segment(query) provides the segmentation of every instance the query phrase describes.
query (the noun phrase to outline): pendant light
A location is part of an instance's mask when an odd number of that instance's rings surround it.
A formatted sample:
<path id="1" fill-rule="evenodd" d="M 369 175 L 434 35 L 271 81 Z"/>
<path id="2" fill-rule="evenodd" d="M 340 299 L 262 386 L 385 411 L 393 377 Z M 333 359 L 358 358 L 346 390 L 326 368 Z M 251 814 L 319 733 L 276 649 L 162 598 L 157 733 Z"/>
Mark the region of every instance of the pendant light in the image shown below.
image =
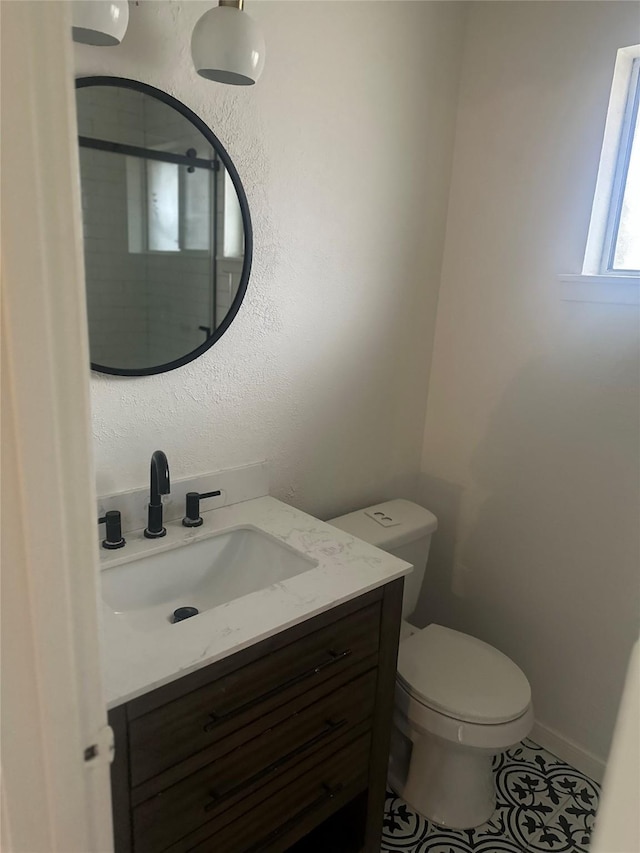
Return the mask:
<path id="1" fill-rule="evenodd" d="M 235 85 L 252 85 L 258 80 L 264 67 L 265 51 L 264 37 L 257 23 L 243 9 L 243 0 L 220 0 L 219 5 L 209 10 L 197 21 L 192 34 L 191 47 L 193 62 L 198 74 L 204 78 L 218 82 Z"/>
<path id="2" fill-rule="evenodd" d="M 129 8 L 127 0 L 75 0 L 71 3 L 72 15 L 72 35 L 74 41 L 97 46 L 116 46 L 122 41 L 127 29 L 129 17 Z"/>

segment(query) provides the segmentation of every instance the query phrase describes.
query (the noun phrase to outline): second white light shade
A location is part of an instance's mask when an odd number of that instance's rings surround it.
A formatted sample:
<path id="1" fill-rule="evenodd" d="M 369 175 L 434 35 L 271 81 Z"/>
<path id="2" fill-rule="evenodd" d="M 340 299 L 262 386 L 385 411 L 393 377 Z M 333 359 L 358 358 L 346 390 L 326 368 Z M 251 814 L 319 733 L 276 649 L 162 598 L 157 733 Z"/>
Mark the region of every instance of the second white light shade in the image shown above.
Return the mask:
<path id="1" fill-rule="evenodd" d="M 71 3 L 72 21 L 72 35 L 74 41 L 97 46 L 114 46 L 120 44 L 126 32 L 129 18 L 129 8 L 127 0 L 75 0 Z"/>
<path id="2" fill-rule="evenodd" d="M 246 12 L 231 6 L 219 6 L 208 10 L 197 22 L 192 33 L 191 48 L 194 65 L 198 74 L 207 79 L 234 85 L 252 85 L 257 81 L 263 70 L 265 58 L 265 41 L 259 26 Z"/>

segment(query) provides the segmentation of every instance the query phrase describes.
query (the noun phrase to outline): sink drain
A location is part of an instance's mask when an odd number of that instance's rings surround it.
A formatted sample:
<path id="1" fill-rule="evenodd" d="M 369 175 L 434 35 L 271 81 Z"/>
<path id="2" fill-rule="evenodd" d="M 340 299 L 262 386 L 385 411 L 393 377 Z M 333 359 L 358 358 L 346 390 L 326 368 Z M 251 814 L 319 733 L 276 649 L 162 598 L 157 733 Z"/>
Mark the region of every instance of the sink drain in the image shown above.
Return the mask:
<path id="1" fill-rule="evenodd" d="M 185 606 L 176 609 L 173 613 L 172 622 L 175 623 L 182 621 L 196 615 L 198 615 L 199 611 L 197 608 L 189 606 Z"/>

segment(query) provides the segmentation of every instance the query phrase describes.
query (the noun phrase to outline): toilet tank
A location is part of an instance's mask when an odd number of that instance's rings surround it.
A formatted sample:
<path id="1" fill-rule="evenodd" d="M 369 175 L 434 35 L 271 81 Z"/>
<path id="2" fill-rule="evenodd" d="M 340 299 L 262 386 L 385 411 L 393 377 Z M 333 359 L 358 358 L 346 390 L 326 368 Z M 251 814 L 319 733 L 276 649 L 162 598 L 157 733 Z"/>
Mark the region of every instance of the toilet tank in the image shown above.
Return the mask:
<path id="1" fill-rule="evenodd" d="M 432 534 L 437 528 L 437 519 L 430 511 L 408 500 L 396 499 L 362 509 L 329 520 L 328 523 L 352 535 L 386 551 L 414 565 L 414 571 L 405 577 L 402 617 L 407 620 L 416 608 L 424 576 Z"/>

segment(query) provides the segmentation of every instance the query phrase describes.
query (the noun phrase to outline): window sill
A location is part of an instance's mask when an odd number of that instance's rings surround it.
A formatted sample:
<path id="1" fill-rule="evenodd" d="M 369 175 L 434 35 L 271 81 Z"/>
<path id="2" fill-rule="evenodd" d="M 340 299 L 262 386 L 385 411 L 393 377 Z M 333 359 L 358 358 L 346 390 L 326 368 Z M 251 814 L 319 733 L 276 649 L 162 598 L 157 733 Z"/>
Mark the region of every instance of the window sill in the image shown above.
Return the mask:
<path id="1" fill-rule="evenodd" d="M 560 284 L 561 300 L 568 301 L 589 302 L 634 305 L 640 304 L 640 277 L 634 276 L 616 276 L 571 274 L 563 274 L 558 276 Z"/>

